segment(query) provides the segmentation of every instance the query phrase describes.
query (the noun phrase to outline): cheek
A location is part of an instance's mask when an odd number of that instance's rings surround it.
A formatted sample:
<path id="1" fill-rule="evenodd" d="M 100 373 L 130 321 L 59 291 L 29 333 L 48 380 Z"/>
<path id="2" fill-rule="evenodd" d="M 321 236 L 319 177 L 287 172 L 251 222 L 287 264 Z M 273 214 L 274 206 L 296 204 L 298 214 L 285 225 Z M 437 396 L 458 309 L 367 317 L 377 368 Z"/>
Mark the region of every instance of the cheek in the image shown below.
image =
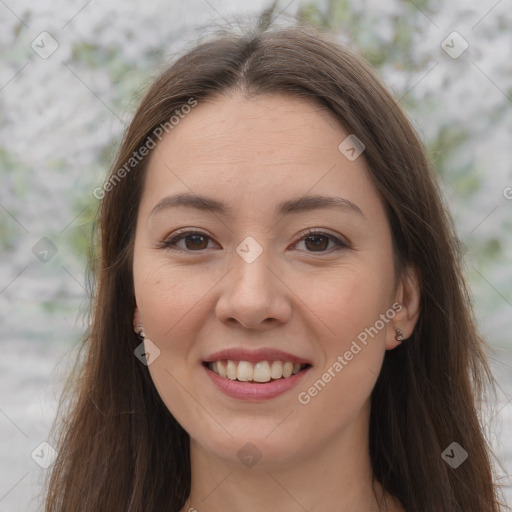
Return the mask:
<path id="1" fill-rule="evenodd" d="M 393 273 L 392 266 L 378 263 L 379 259 L 375 259 L 373 265 L 362 258 L 332 274 L 337 278 L 327 280 L 318 279 L 317 293 L 307 293 L 306 288 L 312 291 L 311 282 L 305 284 L 301 297 L 307 297 L 306 303 L 319 319 L 324 327 L 321 348 L 323 355 L 322 367 L 317 369 L 311 379 L 301 389 L 304 395 L 298 397 L 301 404 L 318 410 L 319 414 L 339 419 L 354 413 L 365 403 L 370 394 L 380 370 L 385 352 L 385 341 L 387 332 L 394 314 L 390 302 L 393 290 Z M 328 403 L 340 405 L 335 408 L 329 408 Z"/>
<path id="2" fill-rule="evenodd" d="M 205 283 L 185 270 L 171 266 L 166 262 L 153 257 L 135 259 L 134 276 L 135 293 L 138 307 L 141 313 L 141 321 L 145 324 L 148 336 L 155 342 L 170 349 L 179 347 L 179 340 L 184 338 L 178 334 L 181 329 L 190 324 L 190 319 L 209 286 Z"/>
<path id="3" fill-rule="evenodd" d="M 329 329 L 329 335 L 320 340 L 323 353 L 322 363 L 297 391 L 296 399 L 299 404 L 305 422 L 320 421 L 321 425 L 317 427 L 328 438 L 335 435 L 340 429 L 361 417 L 361 412 L 369 407 L 369 398 L 374 387 L 384 358 L 386 332 L 390 319 L 382 320 L 388 310 L 386 281 L 377 284 L 367 275 L 361 274 L 359 279 L 344 279 L 323 287 L 322 293 L 318 297 L 320 303 L 313 307 L 322 314 L 322 319 Z M 313 420 L 307 418 L 321 418 L 321 420 Z"/>
<path id="4" fill-rule="evenodd" d="M 380 259 L 385 263 L 380 263 L 378 258 L 372 258 L 373 262 L 361 257 L 336 269 L 330 269 L 328 273 L 310 277 L 296 282 L 301 282 L 300 288 L 296 289 L 300 297 L 325 328 L 328 342 L 326 347 L 329 351 L 336 350 L 342 350 L 361 333 L 372 327 L 390 307 L 394 289 L 394 277 L 392 265 L 388 265 L 385 259 Z M 388 321 L 382 325 L 382 320 L 378 325 L 379 334 L 376 338 L 384 338 Z"/>
<path id="5" fill-rule="evenodd" d="M 143 255 L 134 261 L 134 280 L 137 303 L 145 329 L 147 338 L 158 347 L 159 355 L 148 367 L 152 381 L 159 395 L 169 410 L 181 425 L 201 424 L 201 410 L 190 397 L 198 394 L 190 375 L 199 362 L 193 341 L 199 326 L 204 321 L 206 312 L 201 300 L 209 286 L 186 271 L 175 267 L 151 255 Z"/>

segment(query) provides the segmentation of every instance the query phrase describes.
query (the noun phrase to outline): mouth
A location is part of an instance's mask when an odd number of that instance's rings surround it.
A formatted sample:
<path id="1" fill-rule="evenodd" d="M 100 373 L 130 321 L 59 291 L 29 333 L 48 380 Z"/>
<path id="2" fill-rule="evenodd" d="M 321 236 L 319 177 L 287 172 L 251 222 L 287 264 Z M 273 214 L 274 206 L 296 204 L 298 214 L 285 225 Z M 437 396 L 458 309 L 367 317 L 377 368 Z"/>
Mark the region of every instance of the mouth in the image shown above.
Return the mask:
<path id="1" fill-rule="evenodd" d="M 207 376 L 217 389 L 229 397 L 239 400 L 251 402 L 260 402 L 273 399 L 290 391 L 302 381 L 312 366 L 311 361 L 290 353 L 270 347 L 263 347 L 258 349 L 234 348 L 222 350 L 208 356 L 202 363 Z"/>
<path id="2" fill-rule="evenodd" d="M 259 384 L 285 380 L 290 378 L 310 368 L 312 364 L 278 360 L 269 360 L 253 361 L 226 359 L 221 359 L 213 361 L 204 361 L 203 366 L 212 372 L 221 377 L 228 380 L 249 383 Z"/>

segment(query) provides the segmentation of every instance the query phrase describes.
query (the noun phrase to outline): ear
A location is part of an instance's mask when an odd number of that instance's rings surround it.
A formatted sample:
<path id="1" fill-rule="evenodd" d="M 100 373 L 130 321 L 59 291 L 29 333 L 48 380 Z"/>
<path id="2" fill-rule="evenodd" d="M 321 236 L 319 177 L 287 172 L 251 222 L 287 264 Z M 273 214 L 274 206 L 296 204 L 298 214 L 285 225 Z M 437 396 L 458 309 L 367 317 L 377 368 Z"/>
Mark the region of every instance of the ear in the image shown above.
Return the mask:
<path id="1" fill-rule="evenodd" d="M 133 320 L 133 324 L 134 330 L 137 334 L 141 329 L 141 325 L 143 325 L 140 312 L 137 306 L 135 306 L 134 311 Z"/>
<path id="2" fill-rule="evenodd" d="M 412 334 L 419 316 L 420 310 L 420 300 L 421 292 L 417 272 L 412 267 L 408 267 L 398 282 L 395 298 L 395 303 L 392 309 L 396 311 L 395 315 L 388 325 L 386 337 L 386 349 L 391 350 L 407 340 Z M 404 340 L 400 341 L 395 339 L 396 333 L 395 328 L 400 329 Z"/>

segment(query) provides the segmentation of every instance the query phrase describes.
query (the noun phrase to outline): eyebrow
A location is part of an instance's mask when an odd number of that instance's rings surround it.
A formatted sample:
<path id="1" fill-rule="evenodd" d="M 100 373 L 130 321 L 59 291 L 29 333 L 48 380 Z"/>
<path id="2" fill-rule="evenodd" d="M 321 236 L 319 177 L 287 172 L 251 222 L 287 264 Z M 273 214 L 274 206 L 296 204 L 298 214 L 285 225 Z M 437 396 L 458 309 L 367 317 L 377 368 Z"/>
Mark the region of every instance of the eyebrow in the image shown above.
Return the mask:
<path id="1" fill-rule="evenodd" d="M 315 196 L 307 196 L 288 200 L 281 202 L 276 206 L 275 213 L 282 216 L 288 214 L 305 212 L 325 208 L 337 208 L 348 212 L 352 212 L 365 217 L 360 208 L 355 203 L 343 198 L 330 196 L 319 195 Z M 204 196 L 188 193 L 181 193 L 174 195 L 165 197 L 155 205 L 150 214 L 152 216 L 166 209 L 174 207 L 186 207 L 193 208 L 204 211 L 233 217 L 233 209 L 229 206 L 215 199 Z"/>

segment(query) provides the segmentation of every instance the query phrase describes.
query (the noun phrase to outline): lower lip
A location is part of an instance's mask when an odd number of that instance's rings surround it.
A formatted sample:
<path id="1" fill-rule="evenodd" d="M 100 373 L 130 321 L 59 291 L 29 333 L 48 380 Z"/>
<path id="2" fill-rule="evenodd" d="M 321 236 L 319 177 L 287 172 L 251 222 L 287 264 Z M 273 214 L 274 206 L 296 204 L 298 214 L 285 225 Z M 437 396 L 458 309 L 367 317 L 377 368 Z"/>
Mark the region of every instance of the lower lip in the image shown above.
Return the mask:
<path id="1" fill-rule="evenodd" d="M 254 383 L 232 380 L 222 377 L 203 365 L 208 376 L 217 387 L 228 396 L 241 400 L 252 401 L 258 401 L 272 399 L 290 390 L 295 387 L 308 371 L 309 367 L 288 378 L 282 378 L 271 382 L 263 383 Z"/>

